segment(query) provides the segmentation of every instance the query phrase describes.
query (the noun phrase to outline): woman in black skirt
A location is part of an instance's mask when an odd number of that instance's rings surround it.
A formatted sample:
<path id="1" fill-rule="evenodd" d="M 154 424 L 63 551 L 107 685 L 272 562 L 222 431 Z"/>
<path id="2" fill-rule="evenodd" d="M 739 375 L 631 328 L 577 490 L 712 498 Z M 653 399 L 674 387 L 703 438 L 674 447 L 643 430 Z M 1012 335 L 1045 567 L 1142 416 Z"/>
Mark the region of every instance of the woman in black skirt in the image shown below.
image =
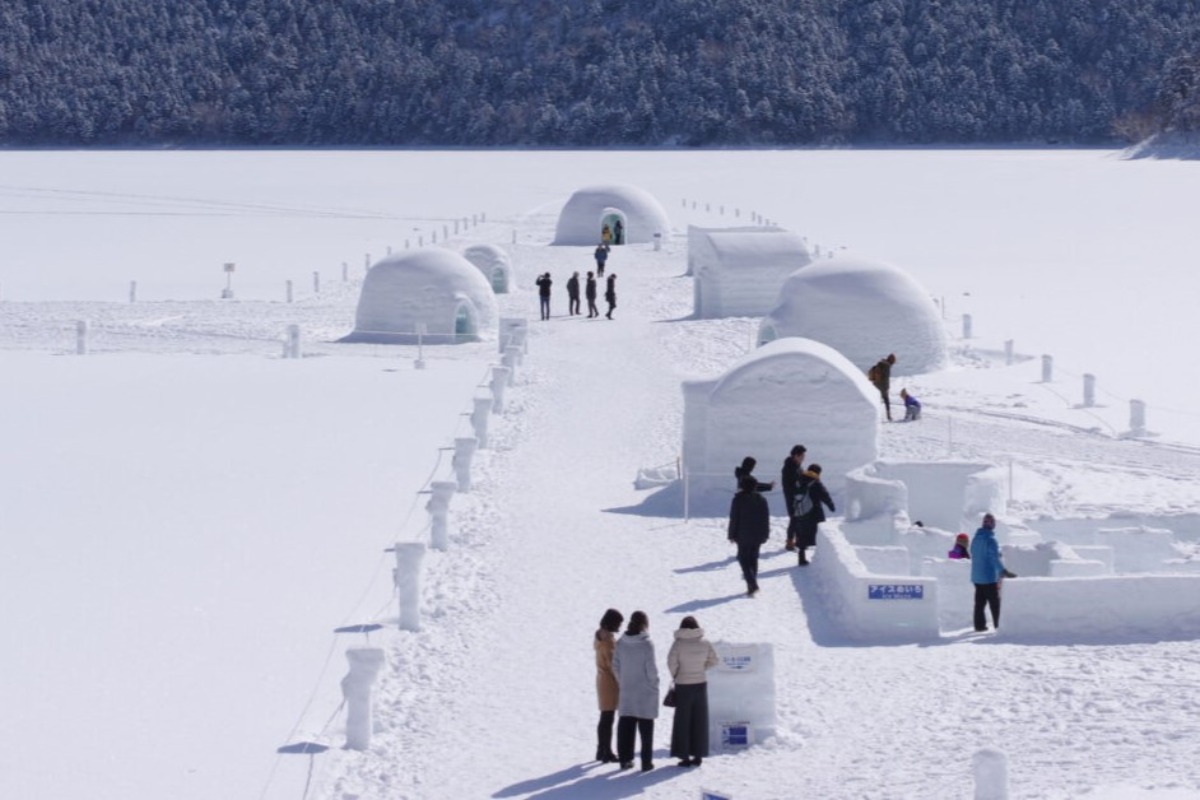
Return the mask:
<path id="1" fill-rule="evenodd" d="M 680 628 L 674 633 L 674 641 L 668 654 L 668 666 L 674 682 L 676 701 L 671 740 L 671 756 L 680 758 L 679 767 L 700 766 L 703 758 L 709 754 L 707 685 L 706 671 L 718 663 L 718 656 L 694 617 L 687 616 L 681 621 Z"/>

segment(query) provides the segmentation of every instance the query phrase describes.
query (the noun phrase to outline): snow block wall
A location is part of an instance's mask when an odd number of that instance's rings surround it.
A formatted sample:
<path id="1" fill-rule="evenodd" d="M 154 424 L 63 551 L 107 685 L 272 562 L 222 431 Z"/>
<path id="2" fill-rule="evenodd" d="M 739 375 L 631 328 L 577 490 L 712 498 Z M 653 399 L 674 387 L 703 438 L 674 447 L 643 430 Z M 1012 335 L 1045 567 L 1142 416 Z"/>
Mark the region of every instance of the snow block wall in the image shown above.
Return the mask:
<path id="1" fill-rule="evenodd" d="M 1006 510 L 1004 474 L 1002 468 L 990 463 L 947 460 L 922 462 L 883 459 L 853 470 L 846 477 L 846 517 L 849 522 L 883 516 L 889 519 L 901 514 L 928 527 L 949 531 L 974 533 L 984 513 L 1003 514 Z"/>
<path id="2" fill-rule="evenodd" d="M 937 371 L 947 362 L 947 335 L 937 307 L 927 292 L 905 272 L 892 265 L 845 257 L 819 261 L 787 277 L 760 327 L 759 342 L 764 343 L 783 337 L 801 336 L 825 343 L 842 353 L 861 370 L 865 371 L 887 354 L 894 353 L 898 359 L 892 370 L 893 377 Z"/>
<path id="3" fill-rule="evenodd" d="M 624 244 L 652 243 L 656 232 L 666 239 L 670 232 L 670 222 L 664 209 L 655 197 L 642 189 L 628 185 L 601 185 L 580 189 L 571 196 L 560 213 L 552 245 L 567 245 L 594 246 L 600 243 L 602 228 L 606 220 L 621 218 L 624 228 Z"/>
<path id="4" fill-rule="evenodd" d="M 1018 640 L 1097 641 L 1192 639 L 1200 637 L 1200 574 L 1160 575 L 1120 575 L 1084 578 L 1021 578 L 1004 581 L 1001 636 Z"/>
<path id="5" fill-rule="evenodd" d="M 714 228 L 689 225 L 687 231 L 688 254 L 686 275 L 691 276 L 695 275 L 696 265 L 695 254 L 707 247 L 707 243 L 702 240 L 714 233 L 777 233 L 784 230 L 777 226 L 745 226 Z"/>
<path id="6" fill-rule="evenodd" d="M 710 318 L 765 315 L 775 305 L 781 287 L 790 274 L 812 263 L 812 257 L 803 238 L 794 233 L 772 228 L 753 228 L 740 230 L 698 229 L 689 240 L 688 260 L 694 275 L 694 313 L 696 318 Z"/>
<path id="7" fill-rule="evenodd" d="M 773 646 L 768 643 L 734 643 L 718 641 L 713 643 L 720 662 L 707 673 L 709 708 L 709 741 L 713 750 L 719 752 L 733 752 L 763 741 L 775 734 L 776 718 L 775 684 Z"/>
<path id="8" fill-rule="evenodd" d="M 494 293 L 478 269 L 457 253 L 438 248 L 427 248 L 388 257 L 373 265 L 364 280 L 357 308 L 354 331 L 339 341 L 345 342 L 396 343 L 417 343 L 420 326 L 425 326 L 421 339 L 426 344 L 442 344 L 475 341 L 494 338 L 498 314 Z"/>
<path id="9" fill-rule="evenodd" d="M 759 460 L 758 477 L 764 481 L 777 481 L 780 468 L 792 446 L 800 442 L 808 448 L 808 463 L 821 463 L 824 481 L 838 503 L 847 472 L 877 458 L 878 417 L 877 396 L 863 375 L 841 355 L 824 344 L 796 338 L 779 341 L 748 354 L 720 378 L 683 382 L 684 400 L 682 458 L 685 486 L 690 508 L 697 513 L 726 514 L 734 487 L 733 469 L 748 455 Z M 780 491 L 768 493 L 774 514 L 787 516 Z"/>
<path id="10" fill-rule="evenodd" d="M 509 292 L 514 280 L 511 260 L 507 252 L 495 244 L 478 244 L 466 248 L 463 252 L 464 258 L 476 267 L 488 282 L 495 294 L 502 294 Z"/>
<path id="11" fill-rule="evenodd" d="M 869 550 L 868 560 L 905 568 L 894 574 L 874 574 L 862 560 L 857 549 L 849 543 L 839 529 L 833 526 L 823 526 L 817 555 L 809 569 L 816 579 L 821 600 L 821 613 L 826 615 L 831 626 L 850 642 L 894 642 L 926 641 L 939 637 L 938 581 L 930 578 L 911 576 L 907 570 L 907 555 L 882 549 Z"/>

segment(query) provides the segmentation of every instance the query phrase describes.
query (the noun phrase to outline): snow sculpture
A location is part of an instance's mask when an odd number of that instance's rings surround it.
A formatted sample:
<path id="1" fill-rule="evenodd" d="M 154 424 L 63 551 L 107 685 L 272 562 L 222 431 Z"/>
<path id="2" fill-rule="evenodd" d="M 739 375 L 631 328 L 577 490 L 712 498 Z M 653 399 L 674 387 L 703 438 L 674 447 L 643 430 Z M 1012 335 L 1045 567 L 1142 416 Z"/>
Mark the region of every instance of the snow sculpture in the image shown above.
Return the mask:
<path id="1" fill-rule="evenodd" d="M 478 244 L 466 248 L 463 252 L 464 258 L 476 267 L 488 282 L 495 294 L 504 294 L 509 292 L 513 280 L 512 271 L 512 263 L 508 254 L 501 247 L 491 244 Z"/>
<path id="2" fill-rule="evenodd" d="M 358 342 L 416 344 L 418 324 L 425 324 L 424 344 L 442 344 L 475 341 L 493 337 L 498 315 L 493 290 L 478 269 L 461 256 L 447 250 L 428 248 L 387 257 L 373 266 L 364 280 L 358 304 L 354 331 L 339 341 Z"/>
<path id="3" fill-rule="evenodd" d="M 880 398 L 861 371 L 829 346 L 808 339 L 788 338 L 764 346 L 742 358 L 718 379 L 684 381 L 683 479 L 690 503 L 696 510 L 725 514 L 734 485 L 733 469 L 747 454 L 759 459 L 761 480 L 777 480 L 779 468 L 794 443 L 807 446 L 808 462 L 823 465 L 823 479 L 838 503 L 848 471 L 876 459 Z M 776 515 L 787 514 L 779 490 L 767 494 Z"/>
<path id="4" fill-rule="evenodd" d="M 651 243 L 656 232 L 668 235 L 670 224 L 666 212 L 656 198 L 638 187 L 627 185 L 599 185 L 584 188 L 575 192 L 563 207 L 557 223 L 554 245 L 594 246 L 601 241 L 602 231 L 606 224 L 611 232 L 619 220 L 623 229 L 622 241 L 613 244 L 632 244 Z"/>
<path id="5" fill-rule="evenodd" d="M 354 750 L 365 750 L 369 748 L 372 730 L 372 710 L 371 697 L 372 687 L 379 672 L 385 661 L 383 648 L 347 648 L 346 655 L 350 665 L 350 672 L 341 680 L 341 687 L 347 706 L 346 737 L 346 748 Z"/>
<path id="6" fill-rule="evenodd" d="M 448 550 L 448 523 L 447 514 L 451 499 L 458 487 L 457 483 L 452 481 L 435 481 L 430 484 L 431 492 L 431 498 L 425 508 L 431 514 L 431 546 L 437 550 L 444 551 Z"/>
<path id="7" fill-rule="evenodd" d="M 397 565 L 395 575 L 399 604 L 399 629 L 416 632 L 420 630 L 420 578 L 421 564 L 427 547 L 421 542 L 396 543 L 395 550 Z"/>
<path id="8" fill-rule="evenodd" d="M 891 265 L 844 257 L 838 257 L 813 264 L 792 274 L 783 285 L 774 307 L 760 325 L 759 343 L 795 336 L 818 340 L 836 349 L 864 372 L 889 352 L 898 355 L 892 376 L 919 374 L 938 370 L 945 364 L 947 356 L 947 336 L 936 305 L 922 287 L 906 273 Z"/>
<path id="9" fill-rule="evenodd" d="M 709 318 L 765 315 L 776 304 L 780 289 L 789 276 L 813 261 L 803 238 L 797 234 L 772 227 L 714 230 L 695 229 L 693 236 L 689 236 L 689 265 L 694 271 L 694 308 L 696 318 Z"/>

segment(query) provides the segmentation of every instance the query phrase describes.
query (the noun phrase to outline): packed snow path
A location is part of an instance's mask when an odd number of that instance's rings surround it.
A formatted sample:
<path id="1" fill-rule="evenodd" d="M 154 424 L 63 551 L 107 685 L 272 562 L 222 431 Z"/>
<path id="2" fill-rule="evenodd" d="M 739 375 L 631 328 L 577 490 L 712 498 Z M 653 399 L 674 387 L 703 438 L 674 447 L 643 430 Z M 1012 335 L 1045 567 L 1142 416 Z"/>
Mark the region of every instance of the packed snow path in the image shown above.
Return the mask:
<path id="1" fill-rule="evenodd" d="M 1000 644 L 964 631 L 935 646 L 847 647 L 823 623 L 802 571 L 781 547 L 782 519 L 762 555 L 762 594 L 748 600 L 721 519 L 682 520 L 676 495 L 633 490 L 637 468 L 669 462 L 679 450 L 680 377 L 718 372 L 748 346 L 745 321 L 687 322 L 689 292 L 677 254 L 618 247 L 609 269 L 619 275 L 616 320 L 565 317 L 565 293 L 556 292 L 551 321 L 531 321 L 530 353 L 510 394 L 511 409 L 493 424 L 493 450 L 482 453 L 475 492 L 454 501 L 455 542 L 451 552 L 427 559 L 426 628 L 392 648 L 393 671 L 380 688 L 380 732 L 370 753 L 334 753 L 319 796 L 328 798 L 617 797 L 694 798 L 702 785 L 740 798 L 960 798 L 973 793 L 970 753 L 989 745 L 1009 753 L 1012 797 L 1052 797 L 1043 787 L 1078 789 L 1119 781 L 1151 785 L 1191 785 L 1200 780 L 1195 755 L 1197 699 L 1185 688 L 1200 678 L 1200 655 L 1192 642 L 1056 648 Z M 662 671 L 673 631 L 684 614 L 696 615 L 710 638 L 775 644 L 778 738 L 738 756 L 714 756 L 699 770 L 679 770 L 668 756 L 670 711 L 657 720 L 655 771 L 626 773 L 592 761 L 596 716 L 591 633 L 608 606 L 648 612 Z M 1144 468 L 1183 479 L 1196 474 L 1195 456 L 1131 443 L 1021 429 L 965 413 L 956 418 L 955 439 L 983 453 L 993 441 L 1069 484 L 1069 470 L 1083 463 L 1129 463 L 1135 452 L 1161 453 Z M 552 269 L 563 285 L 568 262 L 586 272 L 589 255 L 581 248 L 522 249 L 523 275 Z M 890 455 L 927 456 L 940 445 L 932 425 L 887 426 L 884 446 Z M 770 479 L 798 433 L 781 439 L 778 454 L 759 454 L 761 478 Z"/>

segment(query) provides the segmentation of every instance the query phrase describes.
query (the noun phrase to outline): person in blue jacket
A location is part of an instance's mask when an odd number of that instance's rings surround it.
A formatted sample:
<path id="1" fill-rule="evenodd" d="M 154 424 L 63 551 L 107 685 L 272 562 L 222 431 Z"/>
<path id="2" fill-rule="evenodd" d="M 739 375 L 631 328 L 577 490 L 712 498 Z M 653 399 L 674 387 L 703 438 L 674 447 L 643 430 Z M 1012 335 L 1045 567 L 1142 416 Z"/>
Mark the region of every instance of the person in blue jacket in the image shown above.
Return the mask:
<path id="1" fill-rule="evenodd" d="M 918 398 L 908 393 L 906 389 L 901 389 L 900 395 L 904 402 L 905 408 L 905 417 L 904 421 L 915 421 L 920 419 L 922 406 Z"/>
<path id="2" fill-rule="evenodd" d="M 974 615 L 974 629 L 980 632 L 987 630 L 985 615 L 985 605 L 990 607 L 993 627 L 998 627 L 1000 612 L 1000 584 L 1004 577 L 1012 578 L 1017 576 L 1008 570 L 1003 563 L 998 543 L 995 537 L 995 517 L 990 513 L 986 513 L 983 518 L 981 527 L 977 530 L 971 545 L 972 581 L 975 586 Z"/>

